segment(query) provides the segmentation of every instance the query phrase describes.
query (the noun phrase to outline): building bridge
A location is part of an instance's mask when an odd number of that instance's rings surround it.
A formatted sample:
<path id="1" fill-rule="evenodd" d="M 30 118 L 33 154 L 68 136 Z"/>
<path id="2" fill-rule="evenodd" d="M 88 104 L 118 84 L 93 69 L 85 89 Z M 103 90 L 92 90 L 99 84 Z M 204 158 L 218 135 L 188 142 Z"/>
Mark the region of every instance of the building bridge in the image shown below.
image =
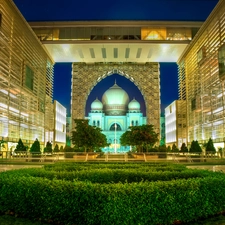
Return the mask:
<path id="1" fill-rule="evenodd" d="M 29 24 L 43 44 L 55 62 L 83 62 L 87 63 L 104 62 L 133 62 L 137 63 L 154 62 L 177 62 L 177 61 L 184 50 L 191 41 L 201 26 L 203 22 L 171 21 L 77 21 L 73 22 L 30 22 Z"/>

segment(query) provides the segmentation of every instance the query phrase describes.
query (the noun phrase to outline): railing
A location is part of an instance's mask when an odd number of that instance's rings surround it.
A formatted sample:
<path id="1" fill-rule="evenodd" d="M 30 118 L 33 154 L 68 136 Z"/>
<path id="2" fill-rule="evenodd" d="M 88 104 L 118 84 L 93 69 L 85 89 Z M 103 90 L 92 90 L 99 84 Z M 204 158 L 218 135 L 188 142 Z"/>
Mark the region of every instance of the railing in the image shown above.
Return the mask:
<path id="1" fill-rule="evenodd" d="M 4 151 L 0 151 L 0 162 L 2 161 L 37 162 L 55 162 L 60 161 L 64 162 L 68 161 L 79 162 L 110 162 L 114 161 L 121 162 L 154 162 L 165 161 L 179 163 L 207 162 L 212 162 L 219 159 L 223 158 L 223 155 L 218 153 L 214 154 L 213 153 L 209 154 L 189 153 L 177 153 L 159 152 L 137 153 L 109 153 L 87 152 L 88 153 L 82 152 L 60 152 L 49 154 L 48 153 L 36 154 L 28 152 L 20 152 Z"/>

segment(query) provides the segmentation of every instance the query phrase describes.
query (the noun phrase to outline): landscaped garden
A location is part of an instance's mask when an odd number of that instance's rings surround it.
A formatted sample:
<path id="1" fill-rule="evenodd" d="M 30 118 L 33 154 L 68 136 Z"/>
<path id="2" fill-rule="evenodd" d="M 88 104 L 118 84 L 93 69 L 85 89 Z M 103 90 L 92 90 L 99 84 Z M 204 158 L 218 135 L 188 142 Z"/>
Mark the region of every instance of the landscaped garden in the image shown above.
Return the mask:
<path id="1" fill-rule="evenodd" d="M 45 168 L 34 168 L 15 170 L 0 173 L 0 212 L 34 220 L 48 222 L 53 222 L 60 224 L 76 225 L 95 224 L 127 224 L 132 225 L 157 224 L 175 224 L 183 222 L 193 222 L 225 212 L 225 175 L 220 172 L 212 172 L 204 170 L 199 170 L 187 169 L 184 165 L 156 163 L 56 163 L 43 166 Z"/>

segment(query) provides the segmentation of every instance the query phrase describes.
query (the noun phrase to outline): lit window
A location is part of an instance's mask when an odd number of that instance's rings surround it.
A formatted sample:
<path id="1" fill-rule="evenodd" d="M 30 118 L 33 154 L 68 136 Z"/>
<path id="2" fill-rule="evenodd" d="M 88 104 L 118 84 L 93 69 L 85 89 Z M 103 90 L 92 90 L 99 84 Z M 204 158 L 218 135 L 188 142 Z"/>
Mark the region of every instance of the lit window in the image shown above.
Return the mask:
<path id="1" fill-rule="evenodd" d="M 218 52 L 218 56 L 219 70 L 219 75 L 220 79 L 224 79 L 225 77 L 225 44 L 219 48 Z"/>
<path id="2" fill-rule="evenodd" d="M 33 83 L 34 77 L 34 73 L 32 69 L 30 67 L 26 66 L 25 71 L 25 86 L 31 90 L 33 90 Z"/>
<path id="3" fill-rule="evenodd" d="M 203 62 L 202 61 L 206 56 L 206 51 L 204 45 L 197 53 L 197 62 L 199 63 Z"/>
<path id="4" fill-rule="evenodd" d="M 114 130 L 121 131 L 122 130 L 119 124 L 115 123 L 111 125 L 110 130 L 111 131 L 116 131 Z"/>
<path id="5" fill-rule="evenodd" d="M 194 99 L 196 98 L 192 99 L 191 103 L 191 107 L 192 111 L 196 109 L 196 99 Z"/>

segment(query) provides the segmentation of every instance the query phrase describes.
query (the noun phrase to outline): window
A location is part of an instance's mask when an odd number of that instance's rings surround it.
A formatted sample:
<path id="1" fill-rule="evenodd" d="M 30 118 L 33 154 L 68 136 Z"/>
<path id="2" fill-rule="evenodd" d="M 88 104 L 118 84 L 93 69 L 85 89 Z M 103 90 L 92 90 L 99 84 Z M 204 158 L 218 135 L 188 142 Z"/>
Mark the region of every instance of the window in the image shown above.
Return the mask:
<path id="1" fill-rule="evenodd" d="M 218 52 L 218 56 L 219 70 L 219 78 L 221 79 L 225 79 L 225 44 L 219 48 Z"/>
<path id="2" fill-rule="evenodd" d="M 94 119 L 93 124 L 93 126 L 96 126 L 96 121 Z"/>
<path id="3" fill-rule="evenodd" d="M 201 63 L 201 62 L 206 56 L 206 51 L 204 45 L 197 53 L 197 62 L 200 63 Z"/>
<path id="4" fill-rule="evenodd" d="M 0 11 L 0 26 L 1 28 L 2 20 L 2 15 Z"/>
<path id="5" fill-rule="evenodd" d="M 100 127 L 100 121 L 98 119 L 97 123 L 97 127 Z"/>
<path id="6" fill-rule="evenodd" d="M 26 66 L 25 73 L 25 86 L 31 90 L 33 90 L 33 83 L 34 77 L 34 73 L 32 69 L 30 67 Z"/>
<path id="7" fill-rule="evenodd" d="M 116 131 L 114 130 L 121 131 L 122 130 L 119 124 L 115 123 L 111 125 L 110 130 L 111 131 Z"/>
<path id="8" fill-rule="evenodd" d="M 39 101 L 39 106 L 38 104 L 39 110 L 40 112 L 44 112 L 45 111 L 44 102 L 40 100 Z"/>
<path id="9" fill-rule="evenodd" d="M 196 99 L 194 99 L 196 98 L 192 99 L 191 103 L 191 107 L 192 111 L 196 109 Z"/>

